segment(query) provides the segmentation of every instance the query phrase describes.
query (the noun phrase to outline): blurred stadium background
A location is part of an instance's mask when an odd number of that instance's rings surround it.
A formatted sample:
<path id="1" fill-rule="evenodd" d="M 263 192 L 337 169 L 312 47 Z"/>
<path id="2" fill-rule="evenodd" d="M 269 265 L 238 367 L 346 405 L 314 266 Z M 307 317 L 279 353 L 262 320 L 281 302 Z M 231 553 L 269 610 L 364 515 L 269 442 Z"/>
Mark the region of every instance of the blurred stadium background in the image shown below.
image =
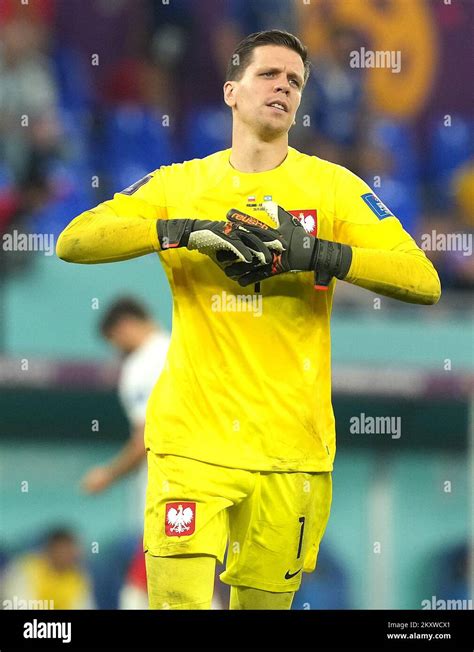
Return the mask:
<path id="1" fill-rule="evenodd" d="M 314 66 L 291 138 L 292 146 L 350 167 L 370 184 L 420 243 L 426 234 L 465 234 L 471 238 L 471 252 L 427 248 L 440 273 L 444 293 L 439 306 L 419 309 L 338 284 L 332 322 L 334 393 L 338 438 L 332 514 L 315 575 L 306 576 L 293 608 L 421 608 L 423 599 L 472 599 L 472 565 L 473 399 L 473 345 L 474 107 L 472 95 L 474 4 L 467 0 L 311 0 L 99 0 L 0 0 L 0 234 L 19 232 L 57 235 L 75 215 L 107 198 L 160 165 L 205 155 L 230 145 L 230 114 L 221 100 L 221 83 L 228 55 L 243 34 L 274 27 L 296 32 L 309 46 Z M 168 330 L 171 326 L 171 304 L 168 287 L 157 258 L 150 256 L 115 265 L 71 266 L 42 251 L 10 251 L 0 248 L 0 383 L 1 565 L 38 546 L 47 531 L 60 525 L 73 528 L 82 542 L 83 563 L 91 575 L 96 606 L 113 609 L 141 527 L 141 516 L 134 507 L 133 477 L 98 497 L 87 497 L 79 491 L 78 481 L 88 467 L 112 456 L 129 432 L 115 392 L 117 363 L 97 333 L 97 324 L 109 302 L 125 293 L 143 299 Z M 348 64 L 350 52 L 361 48 L 401 50 L 401 73 L 384 69 L 353 69 Z M 401 437 L 350 433 L 350 418 L 359 414 L 401 417 Z M 99 419 L 100 432 L 91 431 L 92 419 Z"/>

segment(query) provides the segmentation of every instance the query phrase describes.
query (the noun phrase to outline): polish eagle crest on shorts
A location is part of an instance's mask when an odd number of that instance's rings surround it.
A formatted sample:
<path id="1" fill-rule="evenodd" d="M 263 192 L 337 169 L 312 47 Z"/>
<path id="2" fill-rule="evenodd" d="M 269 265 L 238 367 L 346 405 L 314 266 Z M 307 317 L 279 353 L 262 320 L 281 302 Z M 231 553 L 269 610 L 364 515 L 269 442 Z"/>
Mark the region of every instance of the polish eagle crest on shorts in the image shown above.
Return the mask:
<path id="1" fill-rule="evenodd" d="M 174 503 L 167 503 L 165 513 L 165 531 L 167 536 L 182 536 L 191 535 L 195 530 L 195 520 L 196 502 L 176 502 Z"/>

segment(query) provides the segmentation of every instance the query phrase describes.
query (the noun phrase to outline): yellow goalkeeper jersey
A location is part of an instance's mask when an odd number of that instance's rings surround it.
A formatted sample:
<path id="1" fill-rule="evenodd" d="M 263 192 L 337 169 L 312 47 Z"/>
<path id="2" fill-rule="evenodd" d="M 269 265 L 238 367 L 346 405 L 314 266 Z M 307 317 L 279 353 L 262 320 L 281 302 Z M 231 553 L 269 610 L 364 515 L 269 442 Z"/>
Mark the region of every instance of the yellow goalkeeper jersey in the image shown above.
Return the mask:
<path id="1" fill-rule="evenodd" d="M 440 290 L 436 270 L 397 220 L 362 180 L 343 167 L 289 148 L 287 157 L 278 168 L 258 173 L 241 173 L 229 163 L 230 149 L 203 158 L 163 167 L 71 222 L 58 240 L 57 255 L 71 262 L 91 263 L 116 261 L 155 251 L 159 253 L 173 294 L 173 321 L 171 341 L 165 366 L 148 402 L 145 436 L 146 447 L 157 453 L 185 456 L 214 464 L 250 470 L 323 472 L 332 469 L 335 452 L 335 424 L 331 401 L 331 363 L 330 318 L 335 280 L 326 292 L 315 290 L 313 273 L 287 273 L 243 289 L 228 277 L 205 255 L 184 248 L 160 251 L 156 230 L 156 219 L 187 218 L 222 220 L 230 208 L 240 209 L 271 225 L 275 224 L 264 209 L 276 203 L 300 217 L 308 233 L 353 246 L 353 259 L 347 280 L 390 296 L 419 303 L 436 303 Z"/>

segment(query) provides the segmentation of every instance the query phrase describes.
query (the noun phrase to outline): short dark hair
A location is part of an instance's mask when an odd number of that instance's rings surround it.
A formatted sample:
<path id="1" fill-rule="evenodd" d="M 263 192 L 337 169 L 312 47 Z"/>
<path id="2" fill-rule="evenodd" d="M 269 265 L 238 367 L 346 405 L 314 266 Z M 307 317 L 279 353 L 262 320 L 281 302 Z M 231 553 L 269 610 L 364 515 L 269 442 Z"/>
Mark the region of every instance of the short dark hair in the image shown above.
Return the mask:
<path id="1" fill-rule="evenodd" d="M 110 332 L 123 318 L 130 317 L 143 321 L 148 321 L 151 317 L 146 308 L 139 302 L 135 299 L 130 297 L 122 297 L 114 302 L 108 309 L 101 321 L 99 328 L 102 335 L 107 337 Z"/>
<path id="2" fill-rule="evenodd" d="M 310 70 L 310 62 L 307 49 L 300 40 L 300 39 L 287 31 L 275 30 L 262 31 L 250 34 L 239 43 L 232 54 L 227 67 L 226 76 L 226 80 L 240 80 L 246 69 L 251 62 L 253 50 L 258 47 L 269 45 L 277 45 L 289 48 L 299 54 L 304 64 L 304 84 L 307 81 Z"/>
<path id="3" fill-rule="evenodd" d="M 77 538 L 76 534 L 72 528 L 65 526 L 59 526 L 47 531 L 44 535 L 44 542 L 47 547 L 52 546 L 58 543 L 68 542 L 69 543 L 77 543 Z"/>

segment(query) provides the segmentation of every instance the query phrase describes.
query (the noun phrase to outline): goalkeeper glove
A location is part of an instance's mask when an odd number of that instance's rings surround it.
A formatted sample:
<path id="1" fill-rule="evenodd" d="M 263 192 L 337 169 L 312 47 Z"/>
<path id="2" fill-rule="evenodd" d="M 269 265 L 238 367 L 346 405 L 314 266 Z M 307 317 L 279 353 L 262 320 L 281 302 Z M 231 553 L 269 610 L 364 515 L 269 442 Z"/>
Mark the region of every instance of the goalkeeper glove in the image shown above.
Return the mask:
<path id="1" fill-rule="evenodd" d="M 190 250 L 196 250 L 211 257 L 217 263 L 227 260 L 239 261 L 248 264 L 257 261 L 261 264 L 270 264 L 272 257 L 270 250 L 263 242 L 268 239 L 264 229 L 256 227 L 251 231 L 240 222 L 181 219 L 160 220 L 157 223 L 158 239 L 162 250 L 175 248 L 186 247 Z"/>
<path id="2" fill-rule="evenodd" d="M 277 230 L 268 227 L 280 244 L 280 250 L 272 249 L 272 243 L 268 244 L 272 254 L 272 261 L 263 263 L 254 259 L 251 263 L 245 262 L 234 262 L 225 268 L 225 273 L 230 277 L 238 281 L 240 285 L 245 286 L 279 274 L 291 271 L 315 271 L 315 289 L 327 290 L 332 277 L 343 279 L 348 273 L 352 259 L 352 250 L 350 246 L 316 238 L 307 233 L 299 220 L 278 205 L 277 213 L 274 217 L 278 225 Z M 227 214 L 228 220 L 234 223 L 243 223 L 251 232 L 255 229 L 261 231 L 263 223 L 232 208 Z M 269 236 L 267 230 L 267 241 Z"/>

